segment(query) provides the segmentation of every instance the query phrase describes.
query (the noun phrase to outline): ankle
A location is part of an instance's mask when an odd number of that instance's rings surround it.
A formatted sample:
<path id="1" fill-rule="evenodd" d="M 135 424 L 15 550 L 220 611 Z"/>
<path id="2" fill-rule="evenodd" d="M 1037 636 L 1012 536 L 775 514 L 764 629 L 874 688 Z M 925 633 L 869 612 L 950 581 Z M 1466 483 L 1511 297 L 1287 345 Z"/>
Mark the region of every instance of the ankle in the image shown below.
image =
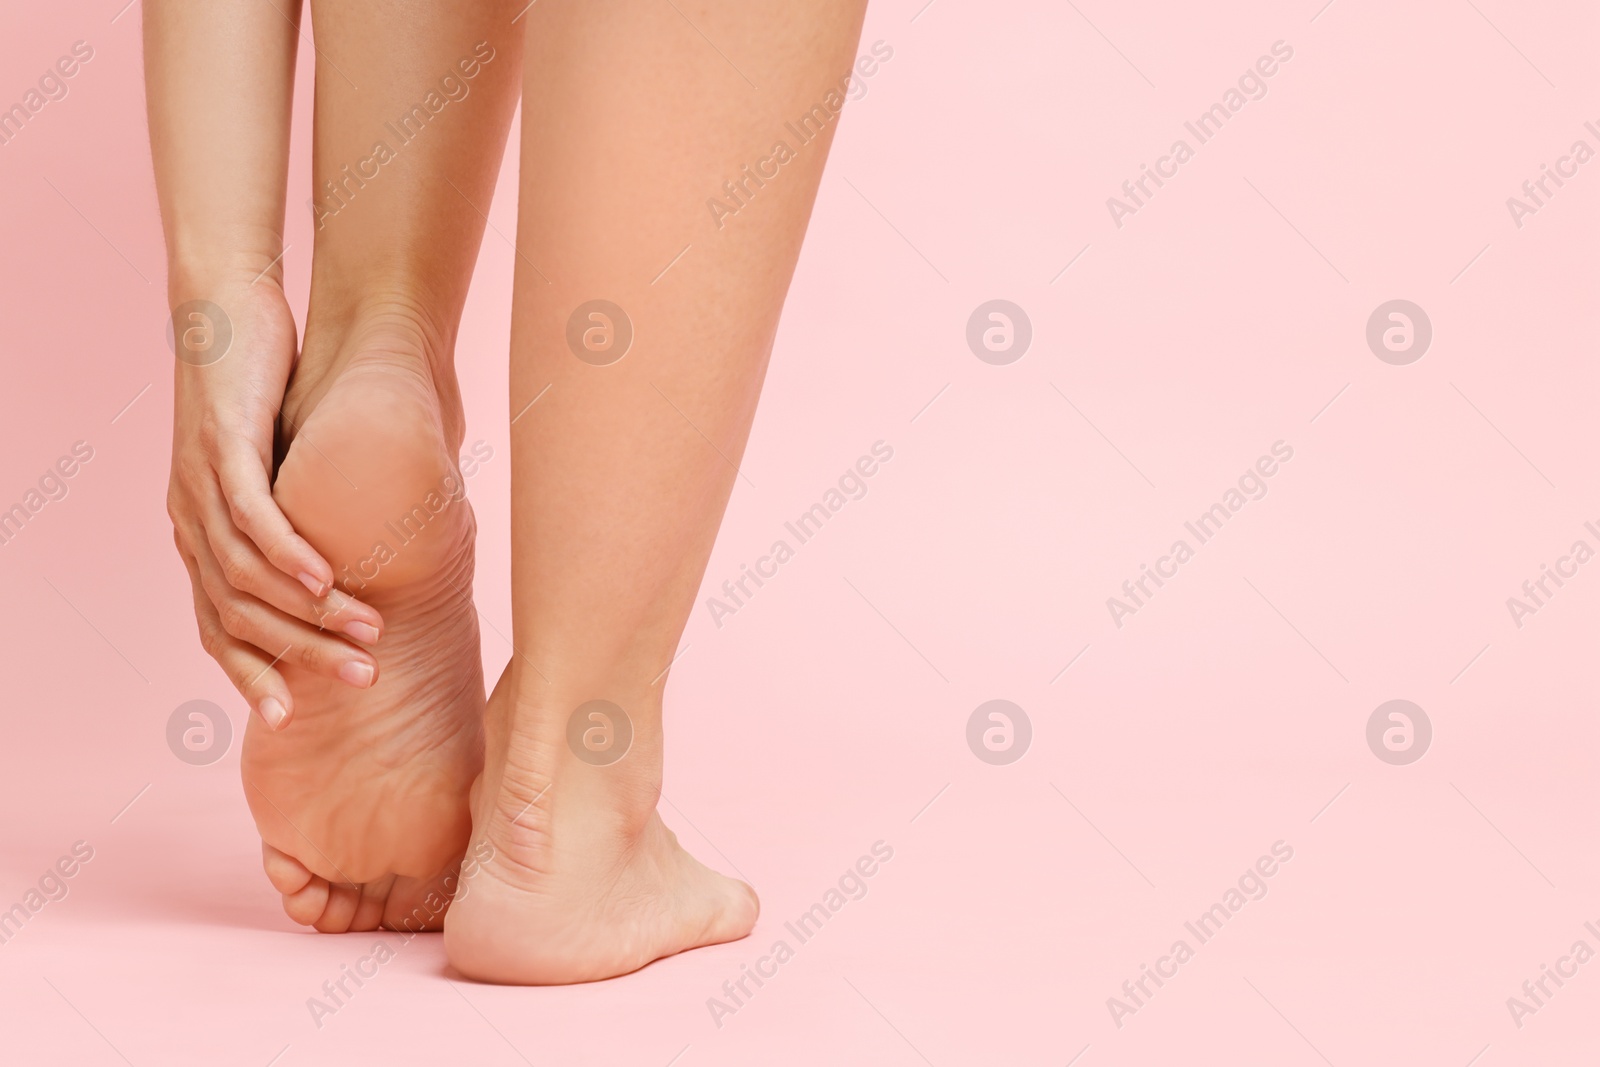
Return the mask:
<path id="1" fill-rule="evenodd" d="M 622 700 L 559 698 L 543 692 L 536 697 L 491 703 L 486 727 L 492 774 L 500 781 L 495 816 L 549 833 L 556 822 L 579 816 L 599 824 L 586 828 L 624 841 L 642 836 L 655 812 L 662 784 L 663 754 L 659 695 Z"/>

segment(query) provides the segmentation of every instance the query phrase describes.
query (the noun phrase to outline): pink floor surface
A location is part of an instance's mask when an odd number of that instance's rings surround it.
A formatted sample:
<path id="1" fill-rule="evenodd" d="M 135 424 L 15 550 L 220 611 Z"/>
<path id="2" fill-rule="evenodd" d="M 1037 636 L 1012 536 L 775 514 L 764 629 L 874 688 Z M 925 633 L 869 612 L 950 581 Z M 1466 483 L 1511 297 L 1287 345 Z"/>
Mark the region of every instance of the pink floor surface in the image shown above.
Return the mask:
<path id="1" fill-rule="evenodd" d="M 863 38 L 894 50 L 847 111 L 787 309 L 755 434 L 669 689 L 665 818 L 704 859 L 757 885 L 766 910 L 754 936 L 582 988 L 504 989 L 461 981 L 434 936 L 312 936 L 289 923 L 263 876 L 232 749 L 210 766 L 174 759 L 164 731 L 179 704 L 213 700 L 241 730 L 246 709 L 196 643 L 188 591 L 163 510 L 171 409 L 160 233 L 143 127 L 137 0 L 13 7 L 0 17 L 0 106 L 9 106 L 80 39 L 94 57 L 0 152 L 5 384 L 0 391 L 0 510 L 20 501 L 77 441 L 94 454 L 1 550 L 0 906 L 43 904 L 0 948 L 0 1061 L 9 1064 L 604 1064 L 1475 1065 L 1594 1063 L 1600 1007 L 1600 816 L 1592 645 L 1600 594 L 1594 294 L 1600 105 L 1594 10 L 1575 2 L 1310 0 L 1202 5 L 878 3 Z M 482 529 L 477 587 L 491 672 L 509 658 L 506 363 L 511 247 L 488 234 L 460 348 L 471 429 L 495 454 L 470 485 Z M 732 616 L 705 604 L 880 441 L 894 456 Z M 1024 310 L 1032 340 L 1014 362 L 980 360 L 966 338 L 973 309 L 1000 298 Z M 994 699 L 1023 708 L 1006 764 L 981 760 L 967 740 L 974 709 Z M 787 929 L 880 842 L 892 851 L 804 943 Z M 287 277 L 303 302 L 311 237 L 302 211 L 291 212 Z M 1188 126 L 1234 88 L 1238 108 L 1202 142 Z M 491 210 L 498 232 L 514 232 L 514 158 Z M 323 985 L 358 967 L 375 972 L 330 1010 Z M 301 93 L 294 167 L 304 183 L 308 108 Z M 1187 526 L 1219 502 L 1227 519 L 1203 539 Z M 760 964 L 770 975 L 734 999 L 723 988 Z M 705 234 L 703 204 L 686 204 L 684 231 Z M 1133 199 L 1142 164 L 1167 173 Z M 760 963 L 782 939 L 794 952 L 781 966 Z"/>

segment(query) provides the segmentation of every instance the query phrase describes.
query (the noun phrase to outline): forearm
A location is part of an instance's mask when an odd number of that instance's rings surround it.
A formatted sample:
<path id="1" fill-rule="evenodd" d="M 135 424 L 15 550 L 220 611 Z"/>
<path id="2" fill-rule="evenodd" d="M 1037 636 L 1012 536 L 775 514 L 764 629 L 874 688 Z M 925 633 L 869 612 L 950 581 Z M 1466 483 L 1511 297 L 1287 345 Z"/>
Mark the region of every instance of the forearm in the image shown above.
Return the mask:
<path id="1" fill-rule="evenodd" d="M 167 245 L 169 295 L 176 303 L 241 278 L 247 282 L 264 270 L 275 283 L 280 277 L 283 226 L 294 68 L 298 41 L 299 0 L 145 0 L 143 11 L 146 92 L 152 156 Z"/>

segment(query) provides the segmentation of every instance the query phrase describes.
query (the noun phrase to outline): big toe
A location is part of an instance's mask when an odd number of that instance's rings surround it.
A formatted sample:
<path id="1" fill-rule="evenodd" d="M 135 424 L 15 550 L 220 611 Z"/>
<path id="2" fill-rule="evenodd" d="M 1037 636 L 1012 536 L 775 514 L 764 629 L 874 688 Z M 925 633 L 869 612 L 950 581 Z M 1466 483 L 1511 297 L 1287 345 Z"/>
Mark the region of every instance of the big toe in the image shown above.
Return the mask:
<path id="1" fill-rule="evenodd" d="M 263 841 L 263 866 L 270 883 L 281 893 L 284 911 L 290 919 L 300 925 L 312 926 L 320 919 L 328 903 L 330 888 L 328 881 L 312 872 L 295 858 Z"/>

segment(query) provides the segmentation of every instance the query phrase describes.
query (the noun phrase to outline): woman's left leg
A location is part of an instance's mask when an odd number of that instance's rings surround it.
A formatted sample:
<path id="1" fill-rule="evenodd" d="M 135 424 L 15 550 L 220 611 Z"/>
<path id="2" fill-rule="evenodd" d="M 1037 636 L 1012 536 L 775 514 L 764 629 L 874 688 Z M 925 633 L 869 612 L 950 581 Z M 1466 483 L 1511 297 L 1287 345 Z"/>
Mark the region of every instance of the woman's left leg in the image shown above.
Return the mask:
<path id="1" fill-rule="evenodd" d="M 624 973 L 666 954 L 747 935 L 757 914 L 750 887 L 703 867 L 681 847 L 655 811 L 663 776 L 662 690 L 736 476 L 784 301 L 851 74 L 864 8 L 862 0 L 791 0 L 783 5 L 716 0 L 677 6 L 653 2 L 537 4 L 527 13 L 519 245 L 512 339 L 511 410 L 549 391 L 512 429 L 514 639 L 519 652 L 489 702 L 486 770 L 475 791 L 473 858 L 481 860 L 446 922 L 446 950 L 460 971 L 483 980 L 529 983 L 578 982 Z"/>

